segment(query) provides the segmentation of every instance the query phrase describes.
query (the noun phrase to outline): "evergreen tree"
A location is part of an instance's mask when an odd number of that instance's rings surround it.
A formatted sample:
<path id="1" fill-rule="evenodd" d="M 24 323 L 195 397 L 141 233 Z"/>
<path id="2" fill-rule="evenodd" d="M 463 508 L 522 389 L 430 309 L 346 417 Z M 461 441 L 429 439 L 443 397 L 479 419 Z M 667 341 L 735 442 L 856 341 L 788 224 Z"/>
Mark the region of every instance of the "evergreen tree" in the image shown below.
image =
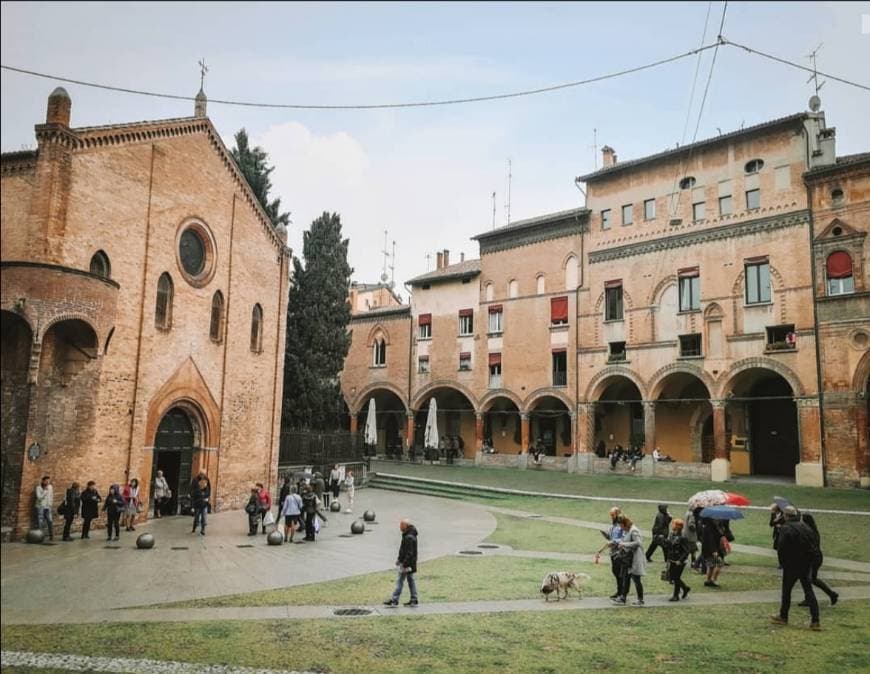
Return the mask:
<path id="1" fill-rule="evenodd" d="M 274 171 L 274 166 L 268 166 L 268 154 L 259 146 L 251 148 L 246 130 L 243 128 L 235 134 L 236 146 L 232 148 L 231 153 L 237 165 L 247 181 L 262 207 L 275 226 L 282 225 L 288 227 L 290 223 L 290 212 L 280 212 L 280 197 L 270 201 L 268 196 L 272 186 L 270 175 Z"/>
<path id="2" fill-rule="evenodd" d="M 294 258 L 294 279 L 289 290 L 286 339 L 282 425 L 283 429 L 337 430 L 340 426 L 343 407 L 339 378 L 350 343 L 348 328 L 351 312 L 348 300 L 348 292 L 352 270 L 347 261 L 348 239 L 342 239 L 340 215 L 324 212 L 303 235 L 304 267 L 299 258 Z"/>

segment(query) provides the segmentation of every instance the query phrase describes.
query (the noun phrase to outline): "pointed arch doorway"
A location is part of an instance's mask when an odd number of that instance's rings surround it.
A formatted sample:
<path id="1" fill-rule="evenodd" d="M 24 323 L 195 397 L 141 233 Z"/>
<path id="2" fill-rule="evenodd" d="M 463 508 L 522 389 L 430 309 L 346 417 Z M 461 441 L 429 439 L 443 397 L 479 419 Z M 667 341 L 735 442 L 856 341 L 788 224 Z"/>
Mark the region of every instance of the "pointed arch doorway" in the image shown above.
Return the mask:
<path id="1" fill-rule="evenodd" d="M 193 457 L 196 439 L 196 422 L 184 408 L 176 405 L 166 412 L 159 423 L 154 440 L 154 459 L 152 463 L 151 485 L 153 483 L 157 470 L 161 470 L 172 492 L 172 497 L 165 507 L 164 514 L 185 514 L 189 506 L 188 486 L 192 478 Z"/>

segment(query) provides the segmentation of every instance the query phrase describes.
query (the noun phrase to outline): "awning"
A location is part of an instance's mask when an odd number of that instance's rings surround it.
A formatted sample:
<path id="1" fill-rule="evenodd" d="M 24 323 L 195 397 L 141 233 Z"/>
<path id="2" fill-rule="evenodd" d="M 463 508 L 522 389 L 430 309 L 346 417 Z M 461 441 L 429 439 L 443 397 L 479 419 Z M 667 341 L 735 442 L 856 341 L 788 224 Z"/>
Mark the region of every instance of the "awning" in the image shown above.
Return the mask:
<path id="1" fill-rule="evenodd" d="M 501 365 L 501 353 L 489 353 L 489 366 L 497 365 Z"/>
<path id="2" fill-rule="evenodd" d="M 427 313 L 425 314 L 419 314 L 418 321 L 419 325 L 431 325 L 431 314 Z"/>
<path id="3" fill-rule="evenodd" d="M 490 305 L 488 309 L 489 313 L 498 313 L 502 312 L 503 307 L 499 304 L 500 305 Z"/>
<path id="4" fill-rule="evenodd" d="M 567 323 L 568 319 L 568 298 L 567 296 L 551 298 L 551 323 Z"/>
<path id="5" fill-rule="evenodd" d="M 459 315 L 460 317 L 464 317 L 473 316 L 473 309 L 468 308 L 470 309 L 463 309 L 459 310 Z"/>
<path id="6" fill-rule="evenodd" d="M 828 256 L 826 265 L 827 275 L 828 279 L 839 279 L 853 276 L 852 265 L 852 260 L 850 255 L 843 251 L 837 251 Z"/>

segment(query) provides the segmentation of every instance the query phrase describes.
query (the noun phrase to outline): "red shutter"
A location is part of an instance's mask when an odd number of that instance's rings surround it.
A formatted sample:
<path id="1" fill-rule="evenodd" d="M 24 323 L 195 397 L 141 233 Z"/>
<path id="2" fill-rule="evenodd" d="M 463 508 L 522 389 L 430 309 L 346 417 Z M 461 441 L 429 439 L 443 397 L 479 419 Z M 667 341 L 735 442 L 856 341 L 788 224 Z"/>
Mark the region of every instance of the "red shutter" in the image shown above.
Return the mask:
<path id="1" fill-rule="evenodd" d="M 459 316 L 462 317 L 473 316 L 473 309 L 463 309 L 459 310 Z"/>
<path id="2" fill-rule="evenodd" d="M 611 288 L 620 287 L 622 286 L 622 280 L 620 279 L 615 279 L 617 280 L 606 281 L 604 285 L 606 289 L 607 288 Z"/>
<path id="3" fill-rule="evenodd" d="M 758 264 L 765 263 L 769 261 L 769 256 L 765 255 L 761 256 L 752 257 L 744 259 L 744 264 Z"/>
<path id="4" fill-rule="evenodd" d="M 850 277 L 853 275 L 852 268 L 852 260 L 849 254 L 843 251 L 838 251 L 831 254 L 827 259 L 826 267 L 828 279 L 837 279 Z"/>
<path id="5" fill-rule="evenodd" d="M 699 276 L 699 266 L 694 267 L 686 268 L 678 270 L 678 277 L 695 277 Z"/>
<path id="6" fill-rule="evenodd" d="M 460 360 L 465 359 L 470 359 L 471 357 L 471 353 L 469 352 L 461 352 L 459 355 Z"/>
<path id="7" fill-rule="evenodd" d="M 502 305 L 498 304 L 500 305 L 490 305 L 488 310 L 490 314 L 502 312 Z"/>
<path id="8" fill-rule="evenodd" d="M 557 353 L 564 353 L 568 350 L 567 349 L 566 347 L 556 347 L 551 349 L 552 353 L 556 354 Z"/>
<path id="9" fill-rule="evenodd" d="M 420 314 L 418 318 L 419 322 L 419 325 L 431 325 L 431 314 L 427 313 L 428 314 Z"/>
<path id="10" fill-rule="evenodd" d="M 489 366 L 497 365 L 501 365 L 501 353 L 489 353 Z"/>
<path id="11" fill-rule="evenodd" d="M 560 297 L 551 298 L 551 323 L 562 323 L 568 321 L 568 296 Z"/>
<path id="12" fill-rule="evenodd" d="M 429 359 L 429 355 L 421 355 L 420 357 L 419 355 L 419 360 L 424 361 L 428 361 Z"/>

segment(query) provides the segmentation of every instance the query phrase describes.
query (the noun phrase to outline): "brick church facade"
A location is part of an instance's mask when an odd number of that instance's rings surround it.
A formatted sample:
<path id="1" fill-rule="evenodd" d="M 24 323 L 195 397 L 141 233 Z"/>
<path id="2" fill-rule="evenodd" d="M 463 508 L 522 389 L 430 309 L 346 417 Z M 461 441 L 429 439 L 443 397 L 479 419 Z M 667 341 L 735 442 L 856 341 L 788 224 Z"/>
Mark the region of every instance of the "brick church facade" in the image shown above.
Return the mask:
<path id="1" fill-rule="evenodd" d="M 193 117 L 79 128 L 70 127 L 71 99 L 60 87 L 48 99 L 46 122 L 35 127 L 38 150 L 2 154 L 2 398 L 3 526 L 19 533 L 32 522 L 34 488 L 43 474 L 52 476 L 58 503 L 71 482 L 95 480 L 103 496 L 110 485 L 138 477 L 144 504 L 156 469 L 162 469 L 173 491 L 172 509 L 182 510 L 190 477 L 202 468 L 210 475 L 214 508 L 240 507 L 255 480 L 267 482 L 277 467 L 289 254 L 284 231 L 273 228 L 205 113 L 206 97 L 200 92 Z"/>
<path id="2" fill-rule="evenodd" d="M 617 445 L 660 449 L 678 462 L 647 467 L 656 474 L 723 480 L 736 473 L 792 477 L 800 484 L 870 485 L 867 406 L 870 369 L 870 286 L 868 271 L 870 216 L 870 154 L 836 157 L 834 128 L 826 127 L 824 113 L 807 111 L 636 160 L 620 162 L 611 148 L 603 148 L 603 168 L 576 180 L 585 187 L 586 206 L 518 222 L 475 236 L 481 257 L 450 264 L 448 251 L 441 252 L 436 270 L 410 280 L 411 304 L 356 311 L 352 319 L 353 341 L 341 381 L 354 429 L 362 429 L 370 399 L 376 400 L 379 452 L 421 445 L 429 403 L 436 400 L 439 428 L 471 462 L 526 467 L 530 444 L 545 448 L 544 468 L 586 472 L 609 469 L 602 455 Z M 497 452 L 481 454 L 483 443 Z"/>

